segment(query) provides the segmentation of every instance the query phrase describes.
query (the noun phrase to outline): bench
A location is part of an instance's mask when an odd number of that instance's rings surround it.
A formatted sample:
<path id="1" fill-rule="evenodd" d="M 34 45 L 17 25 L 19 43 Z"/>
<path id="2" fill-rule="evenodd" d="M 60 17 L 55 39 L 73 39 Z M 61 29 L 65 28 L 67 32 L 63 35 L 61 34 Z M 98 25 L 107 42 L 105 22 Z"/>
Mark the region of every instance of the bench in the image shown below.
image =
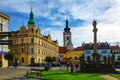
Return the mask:
<path id="1" fill-rule="evenodd" d="M 32 78 L 39 78 L 37 79 L 41 78 L 41 72 L 45 70 L 43 69 L 32 69 L 34 68 L 31 69 L 27 71 L 26 72 L 27 77 Z"/>

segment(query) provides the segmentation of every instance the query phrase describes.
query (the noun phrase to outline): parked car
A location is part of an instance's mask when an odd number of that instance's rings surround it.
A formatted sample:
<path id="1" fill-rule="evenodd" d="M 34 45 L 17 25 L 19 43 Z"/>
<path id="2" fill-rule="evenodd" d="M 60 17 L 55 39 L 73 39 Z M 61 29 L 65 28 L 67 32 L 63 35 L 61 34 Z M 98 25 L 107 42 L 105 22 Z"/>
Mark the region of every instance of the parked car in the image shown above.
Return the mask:
<path id="1" fill-rule="evenodd" d="M 48 71 L 49 69 L 50 71 L 51 65 L 51 64 L 46 64 L 44 70 Z"/>

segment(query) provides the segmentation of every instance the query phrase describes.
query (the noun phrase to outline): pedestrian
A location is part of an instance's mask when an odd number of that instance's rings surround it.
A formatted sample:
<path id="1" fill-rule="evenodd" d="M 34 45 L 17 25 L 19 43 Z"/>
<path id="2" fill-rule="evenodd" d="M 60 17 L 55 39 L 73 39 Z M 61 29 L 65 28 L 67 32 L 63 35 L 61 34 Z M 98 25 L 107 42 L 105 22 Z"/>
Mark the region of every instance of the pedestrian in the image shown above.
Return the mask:
<path id="1" fill-rule="evenodd" d="M 75 72 L 74 71 L 74 68 L 72 64 L 71 65 L 71 73 Z"/>
<path id="2" fill-rule="evenodd" d="M 77 62 L 75 66 L 76 68 L 76 72 L 78 72 L 78 68 L 79 66 Z"/>
<path id="3" fill-rule="evenodd" d="M 79 66 L 77 62 L 75 66 L 76 66 L 76 68 L 77 70 Z"/>
<path id="4" fill-rule="evenodd" d="M 68 62 L 66 65 L 68 71 L 69 66 Z"/>

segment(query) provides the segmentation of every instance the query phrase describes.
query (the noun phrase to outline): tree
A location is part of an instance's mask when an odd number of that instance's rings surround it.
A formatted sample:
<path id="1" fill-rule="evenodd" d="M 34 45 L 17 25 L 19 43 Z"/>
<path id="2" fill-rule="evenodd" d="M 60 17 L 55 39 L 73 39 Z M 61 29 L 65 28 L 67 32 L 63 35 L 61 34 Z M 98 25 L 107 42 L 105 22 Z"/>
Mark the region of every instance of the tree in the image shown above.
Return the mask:
<path id="1" fill-rule="evenodd" d="M 51 57 L 49 56 L 47 56 L 44 61 L 48 63 L 52 62 L 53 61 Z"/>
<path id="2" fill-rule="evenodd" d="M 90 58 L 91 60 L 90 56 L 87 56 L 87 62 L 90 63 Z"/>
<path id="3" fill-rule="evenodd" d="M 8 59 L 8 66 L 9 68 L 9 63 L 14 60 L 15 54 L 12 52 L 8 52 L 8 53 L 4 55 L 4 57 L 7 61 Z"/>
<path id="4" fill-rule="evenodd" d="M 2 67 L 2 61 L 0 61 L 0 67 Z"/>
<path id="5" fill-rule="evenodd" d="M 108 64 L 110 64 L 110 55 L 108 55 Z"/>
<path id="6" fill-rule="evenodd" d="M 55 62 L 56 61 L 56 57 L 52 57 L 52 62 Z"/>
<path id="7" fill-rule="evenodd" d="M 116 63 L 115 62 L 115 54 L 112 54 L 111 59 L 112 64 Z"/>
<path id="8" fill-rule="evenodd" d="M 107 58 L 108 57 L 104 56 L 104 64 L 108 63 L 107 62 Z"/>
<path id="9" fill-rule="evenodd" d="M 120 56 L 118 56 L 117 60 L 120 62 Z"/>

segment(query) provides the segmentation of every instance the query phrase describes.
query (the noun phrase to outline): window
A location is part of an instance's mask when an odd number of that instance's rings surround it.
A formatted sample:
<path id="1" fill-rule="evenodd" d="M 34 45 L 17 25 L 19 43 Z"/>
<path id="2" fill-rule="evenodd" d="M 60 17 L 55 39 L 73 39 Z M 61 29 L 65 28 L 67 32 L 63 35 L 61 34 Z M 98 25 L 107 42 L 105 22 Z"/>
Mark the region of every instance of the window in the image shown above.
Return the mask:
<path id="1" fill-rule="evenodd" d="M 16 48 L 14 52 L 17 53 L 17 49 Z"/>
<path id="2" fill-rule="evenodd" d="M 22 63 L 24 63 L 24 58 L 22 56 Z"/>
<path id="3" fill-rule="evenodd" d="M 34 53 L 34 48 L 31 48 L 31 53 Z"/>
<path id="4" fill-rule="evenodd" d="M 86 54 L 90 54 L 91 52 L 92 51 L 86 50 Z"/>
<path id="5" fill-rule="evenodd" d="M 22 48 L 21 47 L 21 52 L 24 53 L 24 49 Z"/>
<path id="6" fill-rule="evenodd" d="M 69 37 L 67 35 L 67 40 L 69 40 Z"/>
<path id="7" fill-rule="evenodd" d="M 23 43 L 23 39 L 21 39 L 21 43 Z"/>
<path id="8" fill-rule="evenodd" d="M 0 31 L 4 30 L 3 29 L 2 24 L 0 24 Z"/>
<path id="9" fill-rule="evenodd" d="M 34 38 L 31 38 L 31 43 L 34 43 Z"/>
<path id="10" fill-rule="evenodd" d="M 35 30 L 31 29 L 31 32 L 34 33 L 34 31 Z"/>
<path id="11" fill-rule="evenodd" d="M 120 56 L 118 56 L 118 59 L 120 59 Z"/>
<path id="12" fill-rule="evenodd" d="M 40 57 L 38 60 L 39 64 L 40 62 Z"/>
<path id="13" fill-rule="evenodd" d="M 40 54 L 40 48 L 38 51 L 38 54 Z"/>
<path id="14" fill-rule="evenodd" d="M 107 53 L 107 50 L 102 50 L 102 53 Z"/>
<path id="15" fill-rule="evenodd" d="M 2 23 L 2 20 L 0 20 L 0 23 Z"/>

